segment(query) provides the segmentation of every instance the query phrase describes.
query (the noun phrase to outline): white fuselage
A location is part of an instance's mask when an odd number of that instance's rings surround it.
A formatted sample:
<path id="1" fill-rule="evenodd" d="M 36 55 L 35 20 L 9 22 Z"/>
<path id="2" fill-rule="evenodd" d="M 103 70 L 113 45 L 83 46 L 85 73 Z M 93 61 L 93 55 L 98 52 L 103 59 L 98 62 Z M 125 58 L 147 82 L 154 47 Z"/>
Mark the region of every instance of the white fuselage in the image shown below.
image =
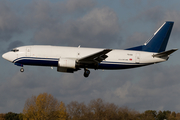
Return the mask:
<path id="1" fill-rule="evenodd" d="M 77 61 L 82 58 L 87 56 L 98 52 L 103 50 L 104 49 L 92 48 L 71 47 L 50 46 L 41 45 L 37 45 L 35 46 L 29 46 L 17 47 L 18 51 L 11 51 L 4 54 L 3 53 L 3 58 L 17 65 L 32 65 L 47 66 L 51 66 L 58 67 L 58 62 L 60 58 L 72 59 L 73 60 Z M 164 58 L 160 58 L 154 57 L 152 55 L 157 53 L 128 50 L 122 50 L 114 49 L 105 55 L 109 56 L 106 59 L 99 63 L 97 69 L 122 69 L 138 67 L 147 65 L 160 62 L 166 61 L 168 57 Z"/>
<path id="2" fill-rule="evenodd" d="M 138 46 L 132 47 L 125 50 L 113 49 L 86 48 L 78 47 L 72 47 L 50 46 L 44 45 L 24 46 L 15 48 L 11 51 L 4 54 L 2 57 L 18 66 L 21 66 L 20 72 L 24 72 L 23 65 L 29 65 L 46 66 L 57 67 L 57 71 L 62 72 L 72 73 L 81 69 L 82 67 L 84 70 L 84 77 L 88 77 L 91 71 L 87 68 L 96 69 L 123 69 L 139 67 L 148 65 L 165 61 L 169 58 L 169 55 L 179 49 L 173 49 L 165 51 L 174 22 L 170 21 L 166 21 L 153 35 L 153 37 L 143 44 Z"/>

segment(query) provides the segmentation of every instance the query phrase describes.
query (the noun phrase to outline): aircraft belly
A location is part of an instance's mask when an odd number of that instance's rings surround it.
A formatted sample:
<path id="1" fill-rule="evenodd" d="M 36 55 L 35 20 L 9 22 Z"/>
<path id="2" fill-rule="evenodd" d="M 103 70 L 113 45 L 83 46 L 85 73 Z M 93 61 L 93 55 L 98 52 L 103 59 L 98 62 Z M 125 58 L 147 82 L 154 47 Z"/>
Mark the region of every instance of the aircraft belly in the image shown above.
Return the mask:
<path id="1" fill-rule="evenodd" d="M 138 64 L 134 63 L 135 64 L 131 63 L 119 63 L 113 62 L 109 62 L 107 63 L 100 63 L 98 67 L 98 69 L 125 69 L 139 67 L 149 65 L 151 64 L 142 64 L 136 63 Z"/>

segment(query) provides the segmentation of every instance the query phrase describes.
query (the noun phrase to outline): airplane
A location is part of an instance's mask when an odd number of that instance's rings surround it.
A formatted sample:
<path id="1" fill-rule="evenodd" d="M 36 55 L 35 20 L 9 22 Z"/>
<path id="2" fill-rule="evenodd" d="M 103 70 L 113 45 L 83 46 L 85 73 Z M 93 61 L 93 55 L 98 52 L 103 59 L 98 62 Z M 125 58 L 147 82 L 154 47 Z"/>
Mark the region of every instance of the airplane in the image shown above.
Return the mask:
<path id="1" fill-rule="evenodd" d="M 153 37 L 146 42 L 142 45 L 134 47 L 121 50 L 119 49 L 112 49 L 90 48 L 86 48 L 78 46 L 78 47 L 53 46 L 47 45 L 38 45 L 24 46 L 15 48 L 8 52 L 3 54 L 2 57 L 7 60 L 15 64 L 16 65 L 21 67 L 20 72 L 24 72 L 23 66 L 25 65 L 42 66 L 57 67 L 57 71 L 60 72 L 73 73 L 79 70 L 84 69 L 84 77 L 88 77 L 90 73 L 89 69 L 93 69 L 98 70 L 96 69 L 110 70 L 125 69 L 138 67 L 145 66 L 161 62 L 168 61 L 170 54 L 179 49 L 173 49 L 165 51 L 174 22 L 170 21 L 167 21 L 154 33 Z"/>

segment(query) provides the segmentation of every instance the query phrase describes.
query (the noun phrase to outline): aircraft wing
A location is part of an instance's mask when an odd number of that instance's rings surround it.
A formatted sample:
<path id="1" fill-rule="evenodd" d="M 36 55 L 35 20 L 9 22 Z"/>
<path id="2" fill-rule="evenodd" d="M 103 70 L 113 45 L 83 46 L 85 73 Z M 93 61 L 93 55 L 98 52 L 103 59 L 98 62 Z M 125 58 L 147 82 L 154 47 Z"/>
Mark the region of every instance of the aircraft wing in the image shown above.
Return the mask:
<path id="1" fill-rule="evenodd" d="M 178 50 L 179 49 L 173 49 L 159 53 L 153 55 L 153 57 L 166 57 L 173 53 L 174 52 Z"/>
<path id="2" fill-rule="evenodd" d="M 90 55 L 84 57 L 79 59 L 78 62 L 81 63 L 98 63 L 103 61 L 104 60 L 109 56 L 105 55 L 111 51 L 113 50 L 111 49 L 105 49 L 101 51 Z"/>

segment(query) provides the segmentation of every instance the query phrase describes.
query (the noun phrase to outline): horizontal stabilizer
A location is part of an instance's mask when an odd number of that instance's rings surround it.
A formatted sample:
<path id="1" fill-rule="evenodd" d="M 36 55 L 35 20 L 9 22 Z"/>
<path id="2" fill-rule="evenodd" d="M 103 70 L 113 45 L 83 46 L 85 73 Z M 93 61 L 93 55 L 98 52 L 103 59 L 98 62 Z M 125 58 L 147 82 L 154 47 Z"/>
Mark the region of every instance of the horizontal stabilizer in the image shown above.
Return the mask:
<path id="1" fill-rule="evenodd" d="M 153 57 L 161 57 L 159 58 L 163 57 L 166 57 L 173 53 L 174 52 L 178 50 L 179 49 L 172 49 L 167 51 L 159 53 L 153 55 Z"/>

